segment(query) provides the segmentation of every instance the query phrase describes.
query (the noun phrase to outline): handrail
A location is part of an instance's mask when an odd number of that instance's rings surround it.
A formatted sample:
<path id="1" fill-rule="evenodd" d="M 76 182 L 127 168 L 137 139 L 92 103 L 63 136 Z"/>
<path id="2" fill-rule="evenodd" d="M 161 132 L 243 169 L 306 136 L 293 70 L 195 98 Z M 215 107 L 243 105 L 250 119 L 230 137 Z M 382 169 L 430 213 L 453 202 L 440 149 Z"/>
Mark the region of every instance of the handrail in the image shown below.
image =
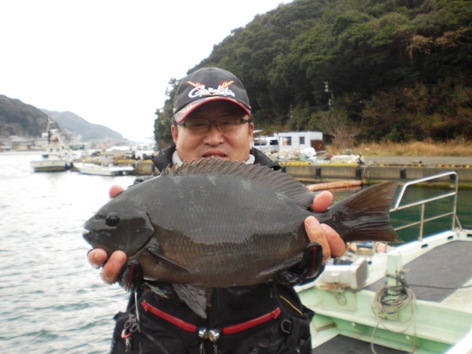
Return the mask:
<path id="1" fill-rule="evenodd" d="M 423 236 L 424 224 L 431 221 L 448 216 L 452 216 L 451 229 L 455 230 L 456 222 L 461 229 L 462 227 L 457 216 L 457 207 L 458 187 L 459 185 L 457 172 L 453 171 L 450 171 L 407 182 L 403 185 L 392 208 L 391 207 L 390 212 L 411 208 L 420 205 L 421 207 L 421 215 L 419 221 L 400 226 L 395 228 L 395 231 L 419 225 L 420 225 L 420 230 L 418 240 L 422 241 Z M 450 176 L 449 177 L 451 181 L 454 181 L 454 191 L 421 200 L 403 205 L 401 205 L 402 200 L 408 187 L 418 184 Z M 452 211 L 425 219 L 425 209 L 427 204 L 445 198 L 454 198 Z"/>

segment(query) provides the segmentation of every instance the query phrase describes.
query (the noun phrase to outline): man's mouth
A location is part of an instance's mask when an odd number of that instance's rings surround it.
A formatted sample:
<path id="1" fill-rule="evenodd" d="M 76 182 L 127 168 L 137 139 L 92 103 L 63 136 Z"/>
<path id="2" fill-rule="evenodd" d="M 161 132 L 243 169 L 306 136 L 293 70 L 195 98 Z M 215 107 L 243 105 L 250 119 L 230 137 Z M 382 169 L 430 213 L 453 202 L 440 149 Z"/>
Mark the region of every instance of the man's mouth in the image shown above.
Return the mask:
<path id="1" fill-rule="evenodd" d="M 202 156 L 203 159 L 215 159 L 228 160 L 228 157 L 225 155 L 213 154 L 210 154 Z"/>

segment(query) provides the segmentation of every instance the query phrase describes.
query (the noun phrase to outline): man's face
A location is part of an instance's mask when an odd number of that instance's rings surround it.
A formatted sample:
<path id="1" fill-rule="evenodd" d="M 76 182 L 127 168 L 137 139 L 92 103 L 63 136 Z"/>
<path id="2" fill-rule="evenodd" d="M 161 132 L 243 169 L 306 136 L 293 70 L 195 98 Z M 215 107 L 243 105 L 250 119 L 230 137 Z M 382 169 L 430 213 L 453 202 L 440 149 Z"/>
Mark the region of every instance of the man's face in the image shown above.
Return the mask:
<path id="1" fill-rule="evenodd" d="M 248 157 L 252 142 L 254 127 L 253 123 L 238 125 L 234 130 L 229 133 L 223 133 L 219 131 L 215 124 L 211 124 L 209 131 L 202 133 L 196 133 L 187 127 L 174 125 L 171 127 L 173 139 L 178 153 L 182 161 L 186 162 L 197 161 L 203 158 L 215 158 L 234 161 L 244 162 Z M 222 117 L 236 115 L 240 117 L 244 117 L 245 113 L 239 106 L 227 101 L 213 101 L 207 103 L 196 109 L 186 117 L 185 122 L 189 121 L 193 119 L 204 119 L 213 122 Z"/>

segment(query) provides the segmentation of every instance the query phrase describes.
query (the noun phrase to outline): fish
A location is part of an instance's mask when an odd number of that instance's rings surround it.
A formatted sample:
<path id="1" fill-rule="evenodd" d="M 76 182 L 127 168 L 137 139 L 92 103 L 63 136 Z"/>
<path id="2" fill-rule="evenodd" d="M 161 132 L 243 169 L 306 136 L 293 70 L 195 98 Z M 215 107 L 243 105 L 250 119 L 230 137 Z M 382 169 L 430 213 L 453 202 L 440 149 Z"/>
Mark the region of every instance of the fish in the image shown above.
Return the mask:
<path id="1" fill-rule="evenodd" d="M 310 242 L 304 228 L 304 220 L 311 215 L 336 230 L 345 242 L 366 241 L 401 242 L 389 221 L 389 213 L 398 184 L 392 181 L 372 186 L 333 205 L 326 212 L 316 213 L 310 209 L 316 193 L 310 191 L 301 183 L 289 175 L 261 165 L 209 159 L 170 167 L 160 175 L 131 187 L 106 203 L 84 225 L 84 238 L 94 248 L 102 248 L 109 254 L 117 250 L 124 251 L 130 261 L 137 260 L 142 268 L 144 279 L 175 284 L 189 284 L 203 289 L 254 285 L 274 280 L 278 274 L 300 262 L 303 252 Z"/>

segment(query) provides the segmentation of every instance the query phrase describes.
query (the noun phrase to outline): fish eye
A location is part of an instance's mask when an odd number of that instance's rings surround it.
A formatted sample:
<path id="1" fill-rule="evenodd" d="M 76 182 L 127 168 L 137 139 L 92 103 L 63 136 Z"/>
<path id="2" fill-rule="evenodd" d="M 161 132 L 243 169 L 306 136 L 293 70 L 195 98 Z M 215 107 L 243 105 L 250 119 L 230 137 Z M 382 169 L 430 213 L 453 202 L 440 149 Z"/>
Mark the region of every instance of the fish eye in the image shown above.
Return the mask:
<path id="1" fill-rule="evenodd" d="M 113 212 L 109 214 L 106 217 L 105 221 L 108 226 L 117 226 L 120 222 L 120 218 L 117 213 Z"/>

